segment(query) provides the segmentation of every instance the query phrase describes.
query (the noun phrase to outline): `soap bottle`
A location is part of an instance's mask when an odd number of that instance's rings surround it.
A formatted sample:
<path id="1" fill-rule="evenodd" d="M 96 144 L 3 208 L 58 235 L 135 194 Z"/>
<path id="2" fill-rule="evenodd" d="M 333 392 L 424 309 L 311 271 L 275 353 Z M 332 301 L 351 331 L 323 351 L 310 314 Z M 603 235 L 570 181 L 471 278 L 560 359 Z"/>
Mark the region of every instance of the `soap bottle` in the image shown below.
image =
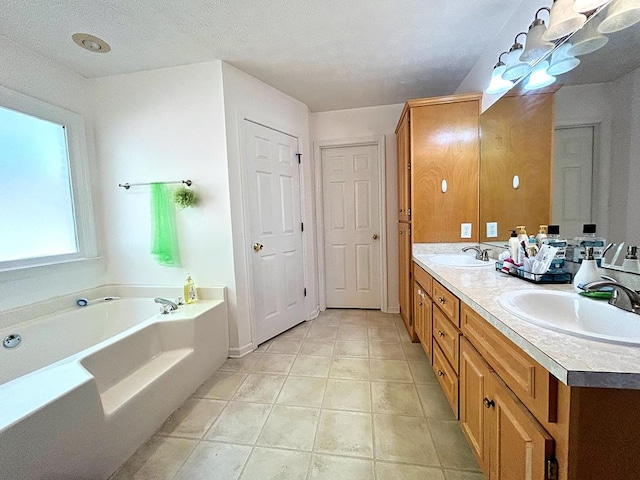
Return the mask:
<path id="1" fill-rule="evenodd" d="M 527 248 L 528 256 L 532 258 L 536 256 L 539 252 L 539 248 L 536 243 L 536 239 L 533 235 L 529 237 Z"/>
<path id="2" fill-rule="evenodd" d="M 535 238 L 537 246 L 540 247 L 542 244 L 542 240 L 547 237 L 548 230 L 548 226 L 546 225 L 541 225 L 540 224 L 538 233 Z"/>
<path id="3" fill-rule="evenodd" d="M 197 301 L 197 294 L 195 284 L 192 278 L 188 272 L 185 282 L 183 291 L 184 295 L 184 300 L 186 304 L 190 304 Z"/>
<path id="4" fill-rule="evenodd" d="M 587 246 L 585 249 L 585 254 L 579 269 L 575 275 L 573 281 L 573 287 L 576 292 L 582 292 L 585 290 L 581 287 L 589 283 L 600 280 L 601 276 L 595 259 L 593 253 L 593 247 Z"/>
<path id="5" fill-rule="evenodd" d="M 528 242 L 528 237 L 525 226 L 516 226 L 516 230 L 518 241 L 521 246 L 522 241 L 523 242 L 525 243 L 525 246 Z"/>
<path id="6" fill-rule="evenodd" d="M 543 238 L 541 242 L 543 245 L 547 244 L 558 249 L 550 267 L 550 270 L 556 272 L 564 270 L 565 263 L 567 244 L 568 243 L 566 239 L 560 236 L 560 230 L 559 225 L 548 225 L 547 237 Z"/>
<path id="7" fill-rule="evenodd" d="M 573 253 L 572 257 L 573 261 L 577 263 L 581 262 L 585 255 L 585 251 L 586 247 L 593 247 L 593 255 L 599 267 L 601 263 L 606 242 L 604 238 L 598 237 L 596 234 L 596 224 L 583 224 L 583 232 L 582 236 L 576 237 L 573 243 Z"/>
<path id="8" fill-rule="evenodd" d="M 520 246 L 517 236 L 516 231 L 512 229 L 508 243 L 508 247 L 513 263 L 517 263 L 519 255 L 518 254 Z"/>
<path id="9" fill-rule="evenodd" d="M 627 246 L 627 254 L 622 264 L 622 269 L 625 271 L 635 273 L 640 273 L 640 262 L 637 256 L 637 246 Z"/>

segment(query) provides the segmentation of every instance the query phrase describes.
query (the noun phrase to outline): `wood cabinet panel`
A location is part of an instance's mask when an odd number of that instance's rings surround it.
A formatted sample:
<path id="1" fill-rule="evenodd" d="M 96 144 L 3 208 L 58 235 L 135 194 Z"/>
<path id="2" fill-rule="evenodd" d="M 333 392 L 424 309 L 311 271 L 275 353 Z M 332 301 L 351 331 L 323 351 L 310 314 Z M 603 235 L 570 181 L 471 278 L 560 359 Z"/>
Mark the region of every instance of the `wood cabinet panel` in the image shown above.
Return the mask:
<path id="1" fill-rule="evenodd" d="M 408 112 L 402 118 L 396 131 L 397 137 L 397 156 L 398 178 L 398 212 L 400 222 L 410 222 L 410 216 L 409 212 L 410 206 L 410 155 L 409 124 Z"/>
<path id="2" fill-rule="evenodd" d="M 438 306 L 442 311 L 450 320 L 452 323 L 458 327 L 460 326 L 460 303 L 459 299 L 437 281 L 433 279 L 432 288 L 432 297 L 434 304 Z"/>
<path id="3" fill-rule="evenodd" d="M 437 306 L 434 306 L 432 314 L 433 316 L 433 335 L 435 342 L 437 342 L 453 369 L 458 373 L 459 367 L 460 332 L 447 318 L 440 310 Z"/>
<path id="4" fill-rule="evenodd" d="M 417 341 L 413 326 L 412 313 L 412 296 L 411 269 L 412 262 L 411 257 L 411 225 L 406 223 L 399 223 L 399 279 L 400 301 L 400 313 L 412 341 Z"/>
<path id="5" fill-rule="evenodd" d="M 414 262 L 413 264 L 414 280 L 418 282 L 423 288 L 426 294 L 431 298 L 432 292 L 432 283 L 433 281 L 431 276 L 423 269 L 419 265 Z"/>
<path id="6" fill-rule="evenodd" d="M 490 446 L 489 471 L 489 480 L 546 480 L 546 460 L 553 455 L 553 439 L 495 373 L 490 373 L 486 387 L 488 404 L 485 431 L 488 437 L 485 441 Z"/>
<path id="7" fill-rule="evenodd" d="M 489 460 L 489 451 L 485 433 L 485 411 L 484 400 L 487 395 L 487 385 L 488 377 L 491 371 L 490 367 L 475 350 L 467 340 L 463 338 L 461 342 L 460 361 L 460 421 L 461 427 L 484 473 L 488 474 Z"/>
<path id="8" fill-rule="evenodd" d="M 540 224 L 548 224 L 551 219 L 551 195 L 554 121 L 554 93 L 531 94 L 505 96 L 481 116 L 481 129 L 482 133 L 480 171 L 480 225 L 490 222 L 498 222 L 498 238 L 506 238 L 515 225 L 526 225 L 527 232 L 536 233 Z M 512 183 L 515 174 L 520 178 L 520 186 L 514 190 Z M 494 241 L 486 237 L 484 228 L 480 235 L 480 241 Z"/>
<path id="9" fill-rule="evenodd" d="M 457 419 L 459 415 L 459 382 L 457 374 L 449 364 L 444 354 L 436 342 L 434 342 L 432 346 L 433 350 L 433 368 L 436 375 L 446 397 Z"/>
<path id="10" fill-rule="evenodd" d="M 557 417 L 557 379 L 528 355 L 499 332 L 467 305 L 463 304 L 461 308 L 461 329 L 464 335 L 528 408 L 539 418 L 553 423 Z"/>
<path id="11" fill-rule="evenodd" d="M 480 145 L 479 140 L 479 100 L 471 100 L 454 103 L 426 105 L 410 109 L 411 193 L 412 219 L 414 226 L 414 237 L 416 242 L 455 242 L 461 240 L 460 233 L 461 223 L 472 223 L 472 237 L 469 241 L 478 241 L 478 178 Z M 447 181 L 447 190 L 443 194 L 442 187 L 442 180 Z"/>
<path id="12" fill-rule="evenodd" d="M 425 295 L 421 286 L 414 280 L 413 285 L 414 285 L 413 298 L 413 322 L 416 335 L 420 341 L 423 341 L 425 337 L 424 318 L 424 311 Z"/>

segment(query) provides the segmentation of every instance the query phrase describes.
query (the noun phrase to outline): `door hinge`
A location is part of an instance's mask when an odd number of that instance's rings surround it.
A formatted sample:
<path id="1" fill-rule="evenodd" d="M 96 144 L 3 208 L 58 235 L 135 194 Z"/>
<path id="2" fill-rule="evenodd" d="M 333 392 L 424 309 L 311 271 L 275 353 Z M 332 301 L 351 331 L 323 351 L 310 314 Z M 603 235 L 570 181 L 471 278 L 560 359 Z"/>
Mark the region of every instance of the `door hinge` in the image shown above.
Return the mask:
<path id="1" fill-rule="evenodd" d="M 301 231 L 304 232 L 304 223 L 301 223 Z"/>
<path id="2" fill-rule="evenodd" d="M 308 296 L 307 295 L 307 290 L 305 287 L 303 293 L 304 291 L 304 297 Z"/>
<path id="3" fill-rule="evenodd" d="M 408 163 L 408 169 L 410 172 L 411 168 L 411 163 Z"/>
<path id="4" fill-rule="evenodd" d="M 407 211 L 408 216 L 411 216 L 411 210 L 410 207 Z"/>
<path id="5" fill-rule="evenodd" d="M 296 153 L 298 154 L 294 154 L 296 155 L 298 160 L 298 164 L 301 164 L 301 155 L 303 154 L 299 153 Z"/>
<path id="6" fill-rule="evenodd" d="M 545 480 L 558 480 L 558 463 L 555 458 L 551 458 L 546 460 L 546 465 Z"/>
<path id="7" fill-rule="evenodd" d="M 411 235 L 411 228 L 409 228 L 408 231 L 408 235 Z"/>

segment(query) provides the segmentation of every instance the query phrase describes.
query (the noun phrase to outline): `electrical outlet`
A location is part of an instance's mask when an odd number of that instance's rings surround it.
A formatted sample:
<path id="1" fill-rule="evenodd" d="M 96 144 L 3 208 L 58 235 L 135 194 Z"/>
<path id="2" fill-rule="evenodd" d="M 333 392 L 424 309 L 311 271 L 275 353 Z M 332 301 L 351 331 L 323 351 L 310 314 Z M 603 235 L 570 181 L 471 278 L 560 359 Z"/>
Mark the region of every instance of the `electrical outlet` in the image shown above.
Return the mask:
<path id="1" fill-rule="evenodd" d="M 486 236 L 489 238 L 497 238 L 498 236 L 498 226 L 497 222 L 487 222 L 486 225 Z"/>
<path id="2" fill-rule="evenodd" d="M 470 223 L 462 223 L 461 226 L 461 238 L 471 238 L 472 236 L 472 224 Z"/>

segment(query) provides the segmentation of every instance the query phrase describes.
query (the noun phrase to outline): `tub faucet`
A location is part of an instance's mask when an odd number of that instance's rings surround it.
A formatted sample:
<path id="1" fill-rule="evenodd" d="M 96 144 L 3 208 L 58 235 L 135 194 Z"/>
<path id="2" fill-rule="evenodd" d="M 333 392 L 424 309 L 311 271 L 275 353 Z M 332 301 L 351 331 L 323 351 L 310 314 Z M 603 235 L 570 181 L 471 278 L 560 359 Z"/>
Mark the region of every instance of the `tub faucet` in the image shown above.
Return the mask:
<path id="1" fill-rule="evenodd" d="M 162 314 L 166 314 L 172 311 L 176 311 L 178 309 L 178 305 L 174 302 L 164 298 L 162 298 L 158 297 L 154 299 L 154 302 L 162 305 Z"/>
<path id="2" fill-rule="evenodd" d="M 462 252 L 467 252 L 469 250 L 474 250 L 476 253 L 476 259 L 479 260 L 485 261 L 489 261 L 489 258 L 488 253 L 491 249 L 490 248 L 484 249 L 483 249 L 478 246 L 472 245 L 474 246 L 469 246 L 462 248 Z"/>
<path id="3" fill-rule="evenodd" d="M 590 292 L 596 291 L 603 287 L 608 286 L 613 288 L 613 293 L 609 303 L 610 304 L 626 311 L 640 315 L 640 293 L 612 279 L 610 280 L 595 281 L 587 284 L 582 287 L 585 291 Z"/>

